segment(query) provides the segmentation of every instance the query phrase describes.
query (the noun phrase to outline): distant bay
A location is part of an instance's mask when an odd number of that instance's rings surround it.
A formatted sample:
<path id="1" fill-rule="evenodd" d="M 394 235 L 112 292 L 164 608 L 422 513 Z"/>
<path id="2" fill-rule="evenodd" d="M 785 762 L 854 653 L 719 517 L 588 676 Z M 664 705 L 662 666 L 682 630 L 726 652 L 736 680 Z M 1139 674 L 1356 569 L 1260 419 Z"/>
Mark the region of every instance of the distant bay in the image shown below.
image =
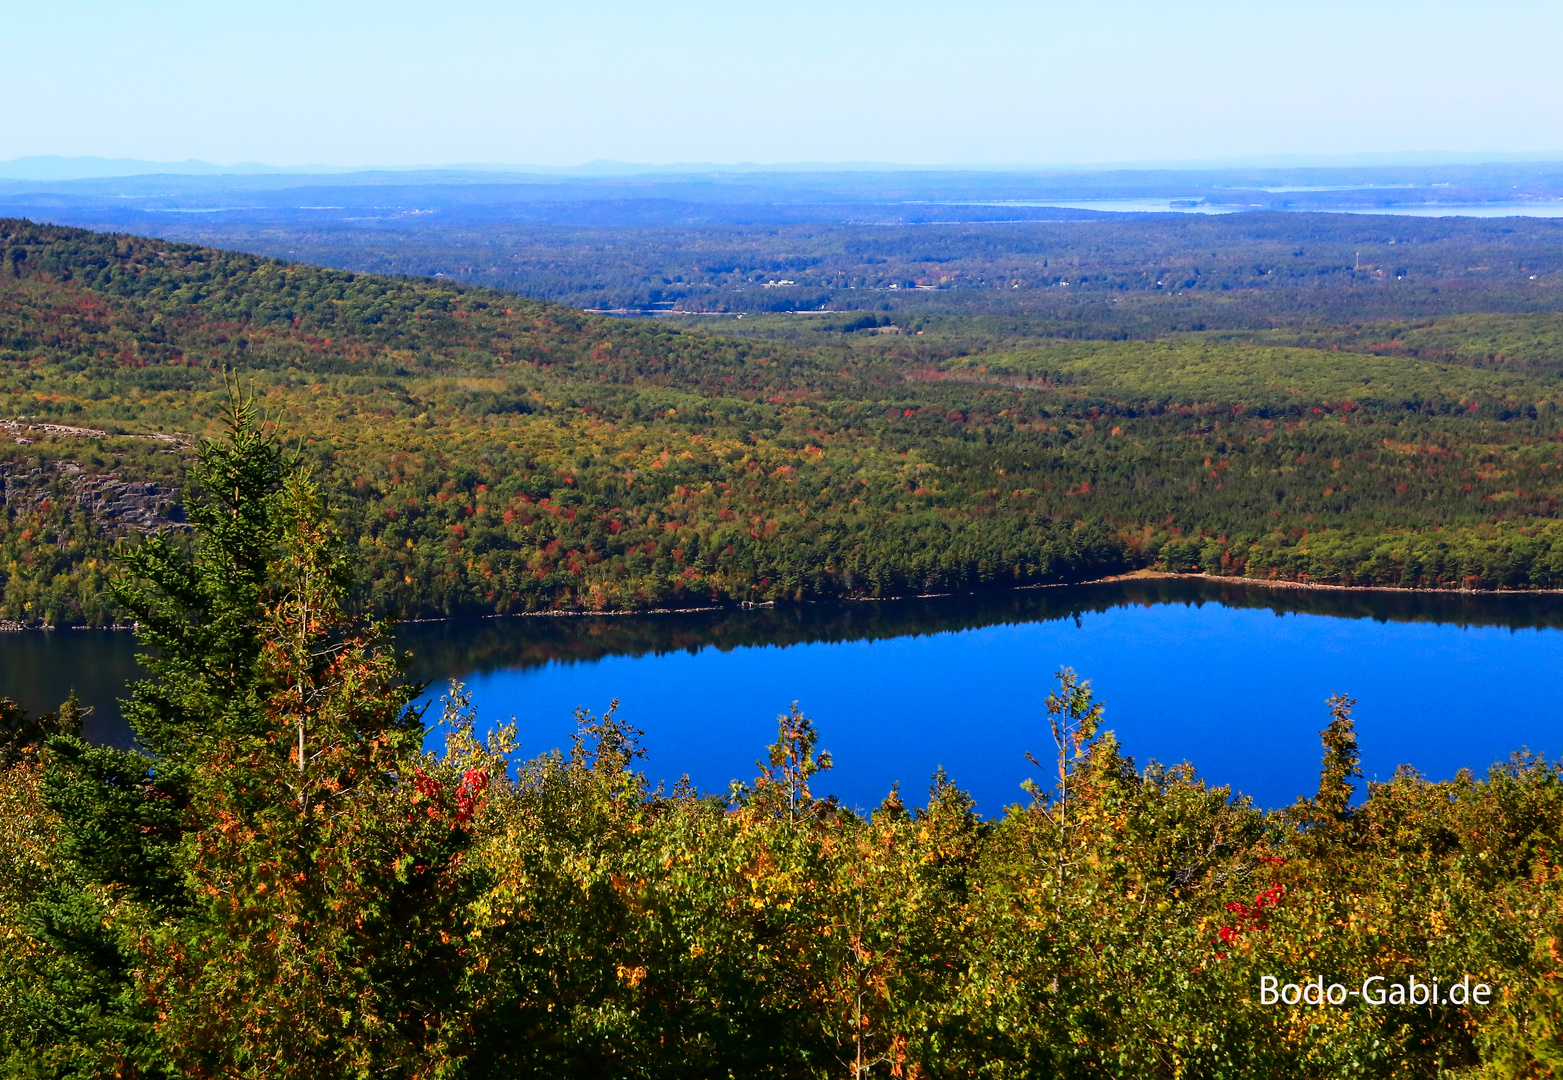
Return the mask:
<path id="1" fill-rule="evenodd" d="M 1563 218 L 1563 200 L 1543 200 L 1507 203 L 1405 202 L 1380 205 L 1290 205 L 1278 204 L 1248 205 L 1191 199 L 1134 198 L 1130 199 L 1034 200 L 943 204 L 955 206 L 1002 207 L 1006 206 L 1123 213 L 1229 214 L 1257 210 L 1281 210 L 1297 213 L 1317 213 L 1435 217 L 1501 218 L 1506 217 Z"/>

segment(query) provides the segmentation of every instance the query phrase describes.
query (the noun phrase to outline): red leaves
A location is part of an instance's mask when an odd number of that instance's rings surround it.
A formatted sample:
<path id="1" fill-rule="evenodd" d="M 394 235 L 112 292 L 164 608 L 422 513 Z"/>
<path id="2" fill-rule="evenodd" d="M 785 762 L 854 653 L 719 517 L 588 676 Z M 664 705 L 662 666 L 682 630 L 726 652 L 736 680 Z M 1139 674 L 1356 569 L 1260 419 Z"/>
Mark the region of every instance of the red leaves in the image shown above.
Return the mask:
<path id="1" fill-rule="evenodd" d="M 1240 919 L 1251 921 L 1257 929 L 1263 926 L 1262 916 L 1265 911 L 1276 907 L 1285 889 L 1277 883 L 1257 894 L 1252 904 L 1245 904 L 1241 902 L 1232 902 L 1225 905 L 1225 909 L 1238 915 Z"/>
<path id="2" fill-rule="evenodd" d="M 458 784 L 455 794 L 455 811 L 453 817 L 458 824 L 463 824 L 472 818 L 479 807 L 481 798 L 486 791 L 489 780 L 488 771 L 479 769 L 469 769 L 464 772 L 462 781 Z"/>
<path id="3" fill-rule="evenodd" d="M 1217 935 L 1221 944 L 1230 945 L 1237 941 L 1240 935 L 1249 930 L 1262 930 L 1268 925 L 1265 913 L 1277 907 L 1285 891 L 1281 884 L 1273 884 L 1256 895 L 1252 903 L 1237 901 L 1224 904 L 1225 909 L 1236 916 L 1236 925 L 1220 927 Z M 1261 857 L 1263 862 L 1275 864 L 1286 861 L 1276 857 Z"/>
<path id="4" fill-rule="evenodd" d="M 424 808 L 430 818 L 435 817 L 439 814 L 438 805 L 441 801 L 442 787 L 437 781 L 427 776 L 420 770 L 415 775 L 413 786 L 418 797 L 414 801 L 425 801 L 430 804 Z"/>
<path id="5" fill-rule="evenodd" d="M 429 820 L 445 820 L 454 828 L 468 823 L 481 807 L 482 798 L 489 784 L 489 773 L 482 769 L 467 769 L 448 797 L 445 786 L 419 769 L 415 773 L 412 783 L 414 792 L 413 801 L 415 810 L 409 814 L 409 820 L 415 818 L 420 810 Z"/>

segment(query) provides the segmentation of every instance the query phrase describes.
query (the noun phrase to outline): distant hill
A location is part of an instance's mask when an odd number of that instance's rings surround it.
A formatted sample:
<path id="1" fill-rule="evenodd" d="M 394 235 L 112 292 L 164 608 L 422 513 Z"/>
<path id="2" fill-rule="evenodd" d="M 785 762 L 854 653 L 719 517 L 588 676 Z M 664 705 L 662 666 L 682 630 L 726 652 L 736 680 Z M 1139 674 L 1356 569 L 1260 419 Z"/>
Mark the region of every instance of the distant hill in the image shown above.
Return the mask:
<path id="1" fill-rule="evenodd" d="M 1077 580 L 1137 567 L 1355 584 L 1527 588 L 1563 586 L 1563 452 L 1563 317 L 1551 312 L 1311 325 L 1299 331 L 1167 333 L 1152 341 L 1052 338 L 1001 321 L 835 317 L 798 342 L 680 330 L 660 321 L 608 319 L 489 288 L 339 271 L 164 241 L 0 219 L 0 619 L 29 625 L 111 621 L 105 594 L 114 543 L 149 528 L 180 529 L 180 502 L 193 445 L 217 425 L 229 370 L 262 398 L 287 443 L 314 465 L 355 556 L 364 606 L 422 616 L 538 610 L 609 610 L 940 592 Z"/>
<path id="2" fill-rule="evenodd" d="M 592 316 L 488 289 L 336 272 L 198 247 L 0 221 L 0 416 L 12 417 L 0 438 L 6 505 L 0 525 L 0 567 L 6 567 L 0 616 L 22 622 L 105 621 L 101 592 L 109 546 L 135 527 L 102 515 L 90 492 L 126 480 L 160 485 L 171 523 L 193 442 L 217 423 L 228 368 L 263 395 L 287 439 L 316 461 L 363 566 L 365 602 L 418 615 L 541 608 L 616 608 L 896 592 L 1086 577 L 1121 566 L 1121 546 L 1104 530 L 1058 526 L 1029 507 L 916 494 L 926 461 L 863 430 L 865 399 L 906 397 L 898 374 L 850 359 Z"/>

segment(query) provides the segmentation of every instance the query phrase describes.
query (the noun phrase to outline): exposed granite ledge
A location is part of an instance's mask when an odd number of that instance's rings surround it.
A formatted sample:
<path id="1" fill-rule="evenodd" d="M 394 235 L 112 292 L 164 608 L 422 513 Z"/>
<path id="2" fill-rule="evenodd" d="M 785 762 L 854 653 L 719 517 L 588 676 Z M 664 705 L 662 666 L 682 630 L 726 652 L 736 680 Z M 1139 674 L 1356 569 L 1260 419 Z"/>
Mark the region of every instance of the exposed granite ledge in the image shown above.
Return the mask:
<path id="1" fill-rule="evenodd" d="M 18 466 L 0 462 L 0 506 L 32 509 L 52 497 L 51 487 L 55 480 L 64 480 L 77 510 L 94 516 L 112 534 L 187 529 L 179 488 L 155 481 L 126 480 L 115 472 L 88 472 L 76 461 L 60 461 L 49 468 Z"/>

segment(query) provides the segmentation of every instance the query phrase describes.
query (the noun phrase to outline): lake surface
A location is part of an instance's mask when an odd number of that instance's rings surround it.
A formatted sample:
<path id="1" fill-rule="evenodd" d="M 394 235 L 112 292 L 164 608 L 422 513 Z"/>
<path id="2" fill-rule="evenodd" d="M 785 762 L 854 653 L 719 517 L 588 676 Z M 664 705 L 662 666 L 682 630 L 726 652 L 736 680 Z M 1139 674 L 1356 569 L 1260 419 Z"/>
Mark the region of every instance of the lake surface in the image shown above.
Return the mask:
<path id="1" fill-rule="evenodd" d="M 1153 579 L 983 595 L 660 615 L 486 619 L 410 625 L 399 632 L 422 680 L 464 679 L 486 719 L 518 718 L 525 756 L 567 744 L 577 706 L 599 712 L 617 697 L 620 716 L 644 731 L 647 775 L 672 781 L 685 772 L 703 790 L 724 790 L 731 779 L 750 780 L 779 714 L 795 699 L 813 717 L 838 766 L 817 785 L 855 806 L 873 806 L 898 779 L 909 802 L 922 802 L 930 773 L 940 765 L 991 814 L 1020 798 L 1028 750 L 1044 760 L 1051 747 L 1041 703 L 1056 667 L 1071 666 L 1092 682 L 1123 749 L 1139 763 L 1192 761 L 1204 776 L 1276 807 L 1315 789 L 1326 698 L 1337 690 L 1355 696 L 1364 771 L 1383 780 L 1404 762 L 1440 779 L 1466 767 L 1481 771 L 1522 747 L 1552 756 L 1563 752 L 1563 597 L 1284 590 L 1195 580 Z M 0 635 L 0 693 L 51 708 L 72 686 L 98 708 L 91 735 L 115 743 L 129 738 L 111 699 L 134 669 L 132 638 L 123 632 L 64 631 Z"/>

